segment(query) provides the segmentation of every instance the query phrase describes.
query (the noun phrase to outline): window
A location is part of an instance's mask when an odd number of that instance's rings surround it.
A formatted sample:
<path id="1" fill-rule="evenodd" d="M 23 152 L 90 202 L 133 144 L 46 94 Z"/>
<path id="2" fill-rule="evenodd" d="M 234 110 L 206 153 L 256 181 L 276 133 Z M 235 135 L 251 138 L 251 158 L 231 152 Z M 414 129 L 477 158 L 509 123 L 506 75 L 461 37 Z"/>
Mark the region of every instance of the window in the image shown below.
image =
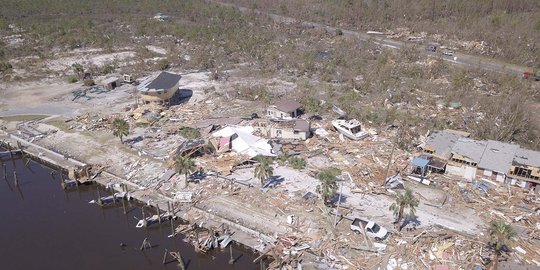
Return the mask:
<path id="1" fill-rule="evenodd" d="M 278 129 L 276 131 L 276 135 L 277 137 L 281 137 L 282 135 L 282 130 Z"/>

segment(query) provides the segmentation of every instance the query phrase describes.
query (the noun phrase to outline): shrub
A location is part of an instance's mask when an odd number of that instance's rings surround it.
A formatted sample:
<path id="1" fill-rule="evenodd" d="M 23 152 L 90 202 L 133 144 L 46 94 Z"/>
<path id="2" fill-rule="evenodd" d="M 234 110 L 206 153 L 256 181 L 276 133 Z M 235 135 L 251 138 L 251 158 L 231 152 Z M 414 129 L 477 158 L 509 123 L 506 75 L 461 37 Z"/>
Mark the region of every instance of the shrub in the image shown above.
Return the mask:
<path id="1" fill-rule="evenodd" d="M 157 67 L 161 70 L 165 70 L 169 68 L 170 66 L 170 62 L 166 59 L 162 59 L 157 62 Z"/>
<path id="2" fill-rule="evenodd" d="M 179 131 L 180 135 L 185 138 L 188 139 L 196 139 L 201 137 L 201 135 L 199 131 L 197 129 L 189 127 L 181 127 Z"/>
<path id="3" fill-rule="evenodd" d="M 91 86 L 95 85 L 95 81 L 91 79 L 86 79 L 83 81 L 83 85 L 86 86 Z"/>
<path id="4" fill-rule="evenodd" d="M 8 70 L 13 68 L 13 66 L 8 62 L 0 62 L 0 72 L 4 72 Z"/>
<path id="5" fill-rule="evenodd" d="M 289 166 L 290 166 L 294 169 L 300 170 L 301 169 L 305 168 L 306 164 L 306 162 L 304 159 L 296 157 L 290 157 L 288 160 Z"/>
<path id="6" fill-rule="evenodd" d="M 67 77 L 66 81 L 69 83 L 76 83 L 78 80 L 78 78 L 74 76 L 71 76 Z"/>

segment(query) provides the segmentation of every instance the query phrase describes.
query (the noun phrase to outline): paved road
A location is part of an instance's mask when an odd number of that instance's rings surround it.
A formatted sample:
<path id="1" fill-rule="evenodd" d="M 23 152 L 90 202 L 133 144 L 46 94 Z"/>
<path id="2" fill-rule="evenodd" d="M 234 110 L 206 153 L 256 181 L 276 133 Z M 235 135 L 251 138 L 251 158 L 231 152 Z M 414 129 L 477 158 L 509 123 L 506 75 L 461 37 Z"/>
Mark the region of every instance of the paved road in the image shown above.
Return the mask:
<path id="1" fill-rule="evenodd" d="M 247 12 L 266 15 L 273 19 L 274 21 L 286 23 L 298 23 L 304 26 L 311 27 L 318 29 L 325 30 L 329 32 L 333 32 L 341 30 L 344 36 L 350 37 L 365 41 L 370 41 L 385 47 L 396 49 L 401 49 L 414 47 L 414 44 L 389 39 L 376 35 L 371 35 L 355 31 L 347 30 L 342 29 L 313 22 L 297 20 L 297 19 L 274 14 L 267 13 L 256 10 L 218 1 L 213 1 L 216 3 L 225 6 L 238 8 L 242 12 Z M 438 53 L 425 51 L 423 47 L 417 49 L 420 53 L 430 57 L 439 58 L 454 64 L 475 68 L 504 73 L 520 75 L 525 71 L 531 68 L 522 67 L 506 63 L 483 57 L 466 54 L 457 53 L 453 56 L 444 56 Z"/>

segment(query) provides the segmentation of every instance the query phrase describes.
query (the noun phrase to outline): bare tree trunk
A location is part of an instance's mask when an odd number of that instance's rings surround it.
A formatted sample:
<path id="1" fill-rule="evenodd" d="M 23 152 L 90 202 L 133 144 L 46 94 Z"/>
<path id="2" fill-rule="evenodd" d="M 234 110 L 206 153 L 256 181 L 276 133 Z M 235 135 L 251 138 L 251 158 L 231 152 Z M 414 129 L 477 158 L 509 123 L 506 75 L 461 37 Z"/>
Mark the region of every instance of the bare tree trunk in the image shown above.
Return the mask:
<path id="1" fill-rule="evenodd" d="M 499 252 L 500 251 L 496 251 L 495 254 L 495 258 L 493 264 L 493 270 L 497 270 L 498 268 Z"/>
<path id="2" fill-rule="evenodd" d="M 397 225 L 397 230 L 400 231 L 401 229 L 401 223 L 403 216 L 404 207 L 399 205 L 400 209 L 398 213 L 398 217 L 396 227 Z"/>

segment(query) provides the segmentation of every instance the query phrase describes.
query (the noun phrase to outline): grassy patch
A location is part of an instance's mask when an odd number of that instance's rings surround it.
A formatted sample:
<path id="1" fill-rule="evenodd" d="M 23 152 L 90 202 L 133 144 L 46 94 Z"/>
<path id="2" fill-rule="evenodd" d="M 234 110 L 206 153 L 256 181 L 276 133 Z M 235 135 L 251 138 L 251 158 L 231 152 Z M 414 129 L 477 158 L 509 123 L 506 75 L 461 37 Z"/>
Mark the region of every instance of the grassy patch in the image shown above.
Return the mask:
<path id="1" fill-rule="evenodd" d="M 0 119 L 7 121 L 15 121 L 19 122 L 30 121 L 35 121 L 43 119 L 47 117 L 48 116 L 40 115 L 18 115 L 16 116 L 10 116 L 0 117 Z"/>

